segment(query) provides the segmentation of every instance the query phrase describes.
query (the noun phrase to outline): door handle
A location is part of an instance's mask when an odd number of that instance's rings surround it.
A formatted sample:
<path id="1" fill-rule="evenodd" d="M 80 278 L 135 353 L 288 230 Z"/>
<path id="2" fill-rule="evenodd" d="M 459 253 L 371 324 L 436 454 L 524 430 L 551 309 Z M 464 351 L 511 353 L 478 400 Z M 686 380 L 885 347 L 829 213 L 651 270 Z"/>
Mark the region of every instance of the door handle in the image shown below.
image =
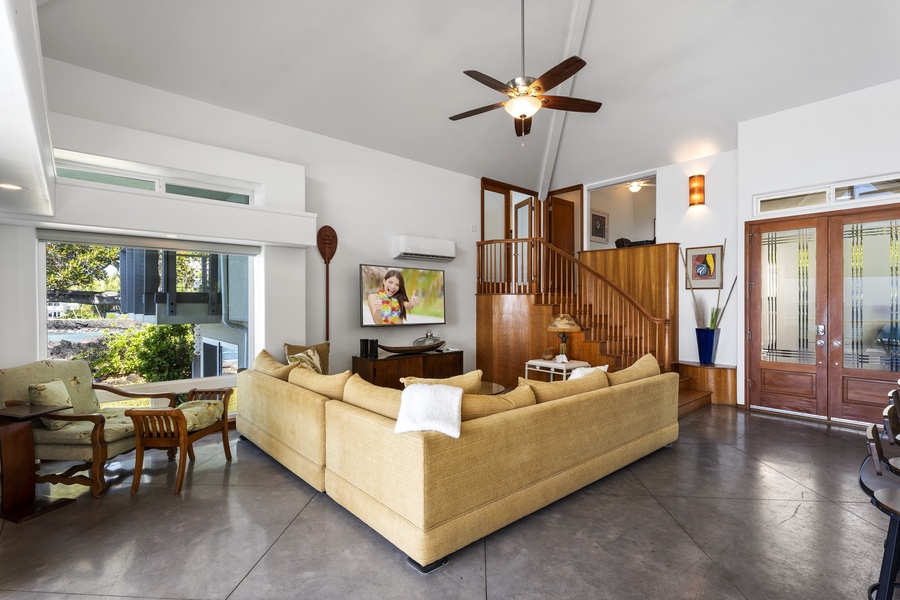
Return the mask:
<path id="1" fill-rule="evenodd" d="M 824 336 L 826 332 L 824 324 L 817 324 L 816 327 L 816 334 L 819 336 Z"/>
<path id="2" fill-rule="evenodd" d="M 816 341 L 816 345 L 819 346 L 823 346 L 825 345 L 825 341 L 820 339 Z"/>
<path id="3" fill-rule="evenodd" d="M 842 342 L 839 340 L 834 340 L 832 343 L 833 346 L 837 348 L 842 346 Z"/>

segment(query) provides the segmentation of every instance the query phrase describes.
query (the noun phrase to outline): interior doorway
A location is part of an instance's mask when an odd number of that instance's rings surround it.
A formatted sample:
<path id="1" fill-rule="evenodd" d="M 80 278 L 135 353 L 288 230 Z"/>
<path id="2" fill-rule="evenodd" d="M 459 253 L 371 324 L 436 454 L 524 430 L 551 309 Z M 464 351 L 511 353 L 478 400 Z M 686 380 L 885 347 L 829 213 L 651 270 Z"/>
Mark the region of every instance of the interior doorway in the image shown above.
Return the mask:
<path id="1" fill-rule="evenodd" d="M 611 183 L 590 189 L 588 198 L 589 210 L 586 215 L 587 222 L 584 236 L 587 250 L 603 250 L 618 247 L 637 245 L 645 245 L 655 243 L 656 233 L 656 175 L 653 173 L 626 180 Z M 604 227 L 604 236 L 597 236 L 591 226 L 594 219 L 600 219 Z"/>
<path id="2" fill-rule="evenodd" d="M 836 212 L 748 223 L 745 227 L 747 248 L 747 362 L 749 406 L 795 412 L 827 418 L 880 423 L 889 390 L 895 387 L 900 369 L 900 208 L 889 207 Z"/>

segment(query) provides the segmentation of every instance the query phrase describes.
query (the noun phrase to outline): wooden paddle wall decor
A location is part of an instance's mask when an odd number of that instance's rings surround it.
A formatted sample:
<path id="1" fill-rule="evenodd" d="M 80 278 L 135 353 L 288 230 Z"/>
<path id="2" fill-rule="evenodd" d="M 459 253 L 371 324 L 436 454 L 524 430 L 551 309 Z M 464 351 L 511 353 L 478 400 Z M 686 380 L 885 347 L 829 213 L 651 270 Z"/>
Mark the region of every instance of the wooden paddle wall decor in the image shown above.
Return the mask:
<path id="1" fill-rule="evenodd" d="M 329 312 L 330 300 L 330 293 L 329 270 L 330 262 L 335 254 L 338 243 L 338 238 L 334 229 L 329 226 L 322 226 L 317 233 L 317 246 L 324 261 L 326 270 L 325 283 L 325 321 L 326 327 L 325 340 L 330 342 L 330 316 Z"/>

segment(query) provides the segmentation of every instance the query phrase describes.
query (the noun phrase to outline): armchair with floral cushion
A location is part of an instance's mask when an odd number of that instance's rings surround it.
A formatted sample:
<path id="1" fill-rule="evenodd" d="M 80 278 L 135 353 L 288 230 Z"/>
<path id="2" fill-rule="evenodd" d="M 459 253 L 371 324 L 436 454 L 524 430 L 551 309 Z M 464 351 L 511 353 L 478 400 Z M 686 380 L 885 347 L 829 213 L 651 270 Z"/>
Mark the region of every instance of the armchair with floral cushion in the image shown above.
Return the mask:
<path id="1" fill-rule="evenodd" d="M 35 420 L 33 426 L 35 458 L 46 461 L 74 461 L 78 463 L 61 473 L 39 474 L 36 480 L 41 483 L 62 484 L 77 484 L 89 486 L 95 499 L 101 497 L 109 490 L 104 471 L 108 460 L 135 449 L 136 443 L 133 421 L 123 414 L 128 407 L 101 407 L 95 390 L 102 390 L 130 399 L 162 398 L 167 400 L 169 408 L 175 406 L 177 396 L 173 393 L 130 393 L 115 387 L 94 383 L 88 362 L 81 360 L 44 360 L 13 368 L 0 369 L 0 402 L 7 406 L 25 403 L 59 406 L 66 405 L 73 407 Z"/>

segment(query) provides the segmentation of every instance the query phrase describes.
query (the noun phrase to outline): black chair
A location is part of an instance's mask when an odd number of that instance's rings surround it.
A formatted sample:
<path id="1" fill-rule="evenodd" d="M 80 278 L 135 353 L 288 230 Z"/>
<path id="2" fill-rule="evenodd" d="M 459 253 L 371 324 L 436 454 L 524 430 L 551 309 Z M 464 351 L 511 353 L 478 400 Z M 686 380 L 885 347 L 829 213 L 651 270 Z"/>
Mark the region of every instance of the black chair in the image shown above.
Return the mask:
<path id="1" fill-rule="evenodd" d="M 900 559 L 900 487 L 888 487 L 875 489 L 867 483 L 867 466 L 870 462 L 877 476 L 882 476 L 885 467 L 893 474 L 900 475 L 900 459 L 889 459 L 885 457 L 877 425 L 869 424 L 866 431 L 868 454 L 861 464 L 859 474 L 859 486 L 871 499 L 872 504 L 882 512 L 890 517 L 889 529 L 885 543 L 881 570 L 878 583 L 871 585 L 868 590 L 868 597 L 877 600 L 889 600 L 893 598 Z"/>

